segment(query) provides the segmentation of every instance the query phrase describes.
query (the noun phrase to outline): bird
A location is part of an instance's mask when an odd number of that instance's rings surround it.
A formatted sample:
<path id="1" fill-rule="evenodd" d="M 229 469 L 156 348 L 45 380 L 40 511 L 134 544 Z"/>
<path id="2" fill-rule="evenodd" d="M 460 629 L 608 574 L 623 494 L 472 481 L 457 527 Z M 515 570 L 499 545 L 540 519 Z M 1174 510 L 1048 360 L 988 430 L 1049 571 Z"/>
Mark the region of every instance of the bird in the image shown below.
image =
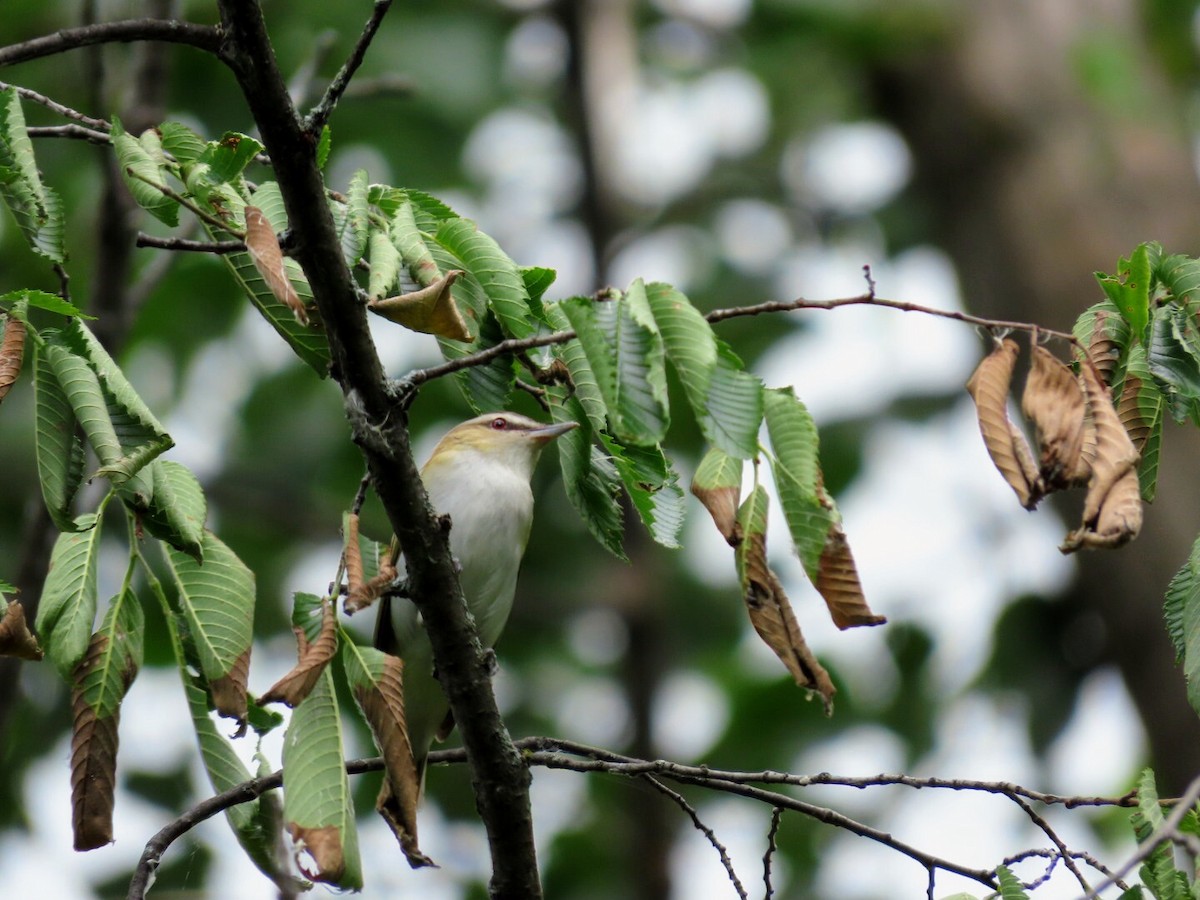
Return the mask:
<path id="1" fill-rule="evenodd" d="M 441 439 L 420 472 L 434 511 L 451 517 L 450 548 L 458 566 L 461 587 L 484 649 L 492 649 L 501 635 L 512 608 L 519 569 L 531 529 L 534 502 L 530 481 L 544 446 L 577 426 L 571 421 L 547 425 L 514 412 L 494 412 L 477 416 L 454 427 Z M 426 758 L 435 739 L 442 741 L 453 727 L 448 701 L 436 678 L 430 643 L 416 606 L 407 599 L 385 595 L 376 619 L 375 647 L 404 661 L 404 701 L 406 725 L 419 785 L 423 787 Z"/>

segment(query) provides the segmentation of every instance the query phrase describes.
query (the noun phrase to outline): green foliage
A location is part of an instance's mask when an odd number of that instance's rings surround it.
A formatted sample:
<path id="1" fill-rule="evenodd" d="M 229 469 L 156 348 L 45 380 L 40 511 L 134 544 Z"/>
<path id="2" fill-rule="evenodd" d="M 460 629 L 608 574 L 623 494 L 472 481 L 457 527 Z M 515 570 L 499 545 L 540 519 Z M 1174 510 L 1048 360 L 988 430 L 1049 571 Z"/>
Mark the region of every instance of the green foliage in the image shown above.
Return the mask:
<path id="1" fill-rule="evenodd" d="M 63 236 L 64 218 L 61 201 L 54 190 L 43 184 L 35 159 L 32 144 L 29 138 L 19 96 L 14 88 L 6 86 L 0 90 L 0 195 L 32 249 L 38 254 L 55 263 L 66 262 Z"/>
<path id="2" fill-rule="evenodd" d="M 1161 840 L 1145 860 L 1139 872 L 1142 881 L 1156 900 L 1193 900 L 1188 877 L 1175 866 L 1172 845 L 1169 840 Z M 1131 813 L 1131 821 L 1139 844 L 1154 838 L 1161 838 L 1160 830 L 1165 820 L 1161 810 L 1153 772 L 1149 769 L 1144 769 L 1139 780 L 1137 790 L 1138 807 Z"/>
<path id="3" fill-rule="evenodd" d="M 1000 885 L 1000 900 L 1028 900 L 1029 896 L 1025 891 L 1021 882 L 1005 865 L 997 866 L 997 879 Z"/>
<path id="4" fill-rule="evenodd" d="M 97 610 L 97 571 L 101 530 L 99 514 L 85 514 L 77 520 L 79 531 L 61 533 L 55 542 L 37 616 L 37 627 L 49 658 L 64 679 L 69 679 L 72 671 L 87 650 Z"/>

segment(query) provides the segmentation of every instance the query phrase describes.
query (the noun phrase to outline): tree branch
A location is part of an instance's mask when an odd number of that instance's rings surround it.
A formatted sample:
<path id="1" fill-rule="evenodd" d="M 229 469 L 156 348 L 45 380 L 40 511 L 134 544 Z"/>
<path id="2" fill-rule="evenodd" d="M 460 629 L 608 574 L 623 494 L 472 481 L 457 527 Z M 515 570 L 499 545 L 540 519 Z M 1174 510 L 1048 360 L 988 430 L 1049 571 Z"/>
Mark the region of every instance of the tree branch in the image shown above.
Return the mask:
<path id="1" fill-rule="evenodd" d="M 243 241 L 234 241 L 208 242 L 176 237 L 159 237 L 139 232 L 136 237 L 135 246 L 141 248 L 153 248 L 174 251 L 197 252 L 212 253 L 217 255 L 244 251 L 246 247 Z"/>
<path id="2" fill-rule="evenodd" d="M 123 43 L 141 41 L 154 41 L 187 45 L 211 53 L 216 53 L 221 45 L 221 34 L 219 28 L 180 21 L 148 18 L 95 24 L 60 30 L 54 33 L 0 48 L 0 67 L 59 54 L 88 46 L 109 43 Z"/>
<path id="3" fill-rule="evenodd" d="M 89 128 L 107 132 L 111 129 L 110 123 L 105 120 L 90 117 L 28 88 L 0 81 L 0 90 L 13 89 L 23 98 L 40 105 L 62 116 L 76 121 Z"/>
<path id="4" fill-rule="evenodd" d="M 304 125 L 305 129 L 312 135 L 318 135 L 332 114 L 362 62 L 373 38 L 390 7 L 392 0 L 375 0 L 372 14 L 363 29 L 350 55 L 330 84 L 321 100 L 307 116 Z"/>
<path id="5" fill-rule="evenodd" d="M 491 690 L 490 670 L 464 603 L 445 529 L 439 528 L 411 453 L 405 408 L 385 375 L 369 331 L 364 307 L 343 256 L 315 156 L 316 140 L 298 118 L 273 54 L 259 4 L 242 0 L 219 0 L 224 40 L 218 54 L 235 75 L 269 153 L 293 231 L 293 253 L 309 281 L 329 339 L 332 359 L 331 373 L 341 387 L 353 435 L 363 453 L 375 490 L 406 553 L 409 579 L 432 646 L 434 661 L 469 755 L 476 802 L 488 835 L 493 867 L 490 891 L 493 897 L 535 900 L 541 896 L 528 793 L 529 772 L 507 733 Z"/>

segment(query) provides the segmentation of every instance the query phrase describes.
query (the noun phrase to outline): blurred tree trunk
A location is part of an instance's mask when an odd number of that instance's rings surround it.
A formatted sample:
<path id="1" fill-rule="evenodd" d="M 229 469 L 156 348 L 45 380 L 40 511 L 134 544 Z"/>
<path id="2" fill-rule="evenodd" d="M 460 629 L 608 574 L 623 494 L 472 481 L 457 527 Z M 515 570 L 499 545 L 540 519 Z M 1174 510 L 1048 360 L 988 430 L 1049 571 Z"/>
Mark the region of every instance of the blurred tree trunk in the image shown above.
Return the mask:
<path id="1" fill-rule="evenodd" d="M 968 305 L 976 312 L 1067 329 L 1083 308 L 1104 298 L 1089 273 L 1110 270 L 1142 240 L 1159 240 L 1169 252 L 1200 253 L 1200 204 L 1191 141 L 1183 126 L 1183 102 L 1149 52 L 1135 3 L 1128 0 L 985 0 L 954 6 L 952 26 L 935 46 L 896 55 L 875 74 L 879 108 L 906 136 L 915 158 L 914 190 L 941 232 L 935 238 L 954 258 Z M 1166 635 L 1161 614 L 1162 595 L 1170 577 L 1185 560 L 1200 523 L 1200 433 L 1167 425 L 1157 501 L 1149 508 L 1141 538 L 1125 549 L 1080 554 L 1078 578 L 1066 602 L 1101 615 L 1107 634 L 1100 656 L 1120 668 L 1149 734 L 1152 761 L 1164 790 L 1178 792 L 1200 768 L 1200 721 L 1186 702 L 1183 678 Z M 1078 514 L 1074 507 L 1064 513 L 1071 522 Z"/>

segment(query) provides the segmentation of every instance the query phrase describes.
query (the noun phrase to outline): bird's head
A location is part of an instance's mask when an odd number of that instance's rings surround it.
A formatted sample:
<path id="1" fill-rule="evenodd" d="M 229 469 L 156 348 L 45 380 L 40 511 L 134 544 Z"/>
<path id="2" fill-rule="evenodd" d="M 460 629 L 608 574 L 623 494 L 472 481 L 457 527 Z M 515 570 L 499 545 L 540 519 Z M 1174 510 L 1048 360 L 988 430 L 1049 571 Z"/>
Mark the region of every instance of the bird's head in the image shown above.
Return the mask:
<path id="1" fill-rule="evenodd" d="M 435 469 L 445 465 L 465 465 L 474 466 L 502 465 L 528 480 L 531 476 L 541 450 L 552 440 L 576 427 L 576 422 L 544 424 L 519 414 L 510 412 L 496 412 L 478 416 L 452 428 L 436 446 L 426 466 L 426 470 Z"/>

